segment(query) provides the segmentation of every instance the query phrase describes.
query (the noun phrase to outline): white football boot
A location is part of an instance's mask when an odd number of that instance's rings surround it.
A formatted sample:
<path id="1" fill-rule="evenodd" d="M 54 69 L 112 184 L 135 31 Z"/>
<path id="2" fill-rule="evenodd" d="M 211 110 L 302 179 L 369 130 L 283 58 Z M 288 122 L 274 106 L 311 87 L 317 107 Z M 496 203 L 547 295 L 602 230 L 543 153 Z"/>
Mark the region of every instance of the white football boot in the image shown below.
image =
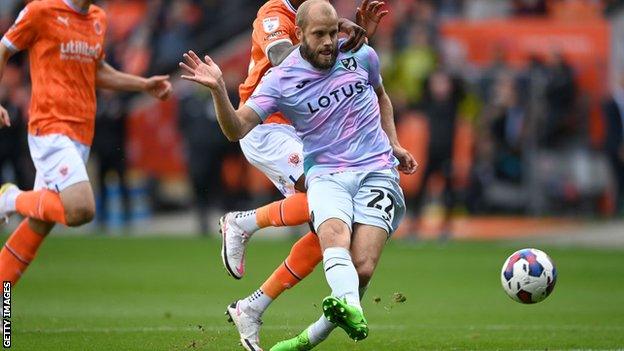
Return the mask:
<path id="1" fill-rule="evenodd" d="M 0 189 L 0 221 L 8 222 L 10 216 L 16 212 L 12 207 L 10 210 L 8 203 L 10 198 L 15 198 L 20 191 L 18 187 L 10 183 L 5 183 Z"/>
<path id="2" fill-rule="evenodd" d="M 224 266 L 229 275 L 236 279 L 241 279 L 245 273 L 245 259 L 246 247 L 251 235 L 243 230 L 236 222 L 236 216 L 241 212 L 230 212 L 220 218 L 220 231 L 222 238 L 222 246 L 221 255 Z"/>
<path id="3" fill-rule="evenodd" d="M 240 307 L 240 301 L 237 301 L 228 306 L 225 314 L 230 317 L 227 320 L 235 325 L 239 333 L 242 346 L 249 351 L 263 351 L 259 344 L 259 333 L 262 323 L 261 319 L 252 316 L 244 312 Z"/>

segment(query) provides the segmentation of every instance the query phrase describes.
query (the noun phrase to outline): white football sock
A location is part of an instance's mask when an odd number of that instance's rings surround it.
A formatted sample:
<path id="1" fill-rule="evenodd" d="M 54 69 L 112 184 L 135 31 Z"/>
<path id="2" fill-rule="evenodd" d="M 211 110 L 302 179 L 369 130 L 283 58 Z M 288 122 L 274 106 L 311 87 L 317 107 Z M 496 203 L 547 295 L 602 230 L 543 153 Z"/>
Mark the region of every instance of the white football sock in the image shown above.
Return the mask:
<path id="1" fill-rule="evenodd" d="M 260 289 L 258 289 L 248 297 L 240 301 L 240 307 L 244 312 L 257 318 L 260 318 L 264 312 L 272 302 L 273 300 L 268 296 Z"/>
<path id="2" fill-rule="evenodd" d="M 246 211 L 236 213 L 235 220 L 238 226 L 242 229 L 248 234 L 250 235 L 259 229 L 260 229 L 256 221 L 256 210 L 252 210 Z"/>
<path id="3" fill-rule="evenodd" d="M 309 340 L 312 345 L 315 346 L 319 344 L 327 338 L 330 334 L 336 327 L 336 325 L 330 322 L 323 315 L 307 329 L 308 333 Z"/>
<path id="4" fill-rule="evenodd" d="M 350 253 L 347 249 L 339 247 L 332 247 L 326 249 L 323 254 L 323 261 L 326 279 L 332 291 L 333 296 L 341 299 L 344 298 L 349 305 L 355 306 L 361 309 L 358 289 L 359 281 L 358 275 L 351 259 Z"/>

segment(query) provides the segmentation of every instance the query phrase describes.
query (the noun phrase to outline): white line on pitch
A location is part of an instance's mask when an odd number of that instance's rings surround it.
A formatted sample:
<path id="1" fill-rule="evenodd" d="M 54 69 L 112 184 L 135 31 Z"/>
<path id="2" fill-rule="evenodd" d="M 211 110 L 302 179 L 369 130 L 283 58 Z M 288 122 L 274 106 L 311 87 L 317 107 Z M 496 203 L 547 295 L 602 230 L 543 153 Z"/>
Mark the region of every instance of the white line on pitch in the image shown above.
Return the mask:
<path id="1" fill-rule="evenodd" d="M 467 326 L 440 326 L 418 325 L 373 325 L 369 326 L 371 330 L 405 330 L 410 329 L 433 330 L 476 331 L 485 330 L 494 331 L 499 330 L 503 331 L 508 330 L 547 330 L 554 331 L 558 330 L 577 331 L 619 331 L 624 330 L 624 326 L 613 325 L 609 326 L 565 325 L 540 326 L 540 325 L 525 326 L 519 325 L 489 325 Z M 119 327 L 109 328 L 105 327 L 85 328 L 77 327 L 55 328 L 51 327 L 46 329 L 31 328 L 22 330 L 16 329 L 15 333 L 38 333 L 51 334 L 74 333 L 136 333 L 194 331 L 202 331 L 217 332 L 235 330 L 234 326 L 222 325 L 224 326 L 202 326 L 201 329 L 197 326 L 186 326 L 188 327 L 174 326 L 142 327 Z M 281 330 L 302 329 L 306 327 L 305 325 L 267 325 L 262 327 L 263 330 Z"/>
<path id="2" fill-rule="evenodd" d="M 179 327 L 171 326 L 161 326 L 159 327 L 127 327 L 105 328 L 83 328 L 77 327 L 61 328 L 39 329 L 34 328 L 16 331 L 18 333 L 40 333 L 49 334 L 72 333 L 123 333 L 146 332 L 165 332 L 188 331 L 209 331 L 218 332 L 222 331 L 235 330 L 235 326 L 202 326 L 201 330 L 198 326 Z M 291 326 L 285 325 L 268 325 L 261 328 L 264 330 L 279 330 L 302 329 L 306 327 L 303 325 L 295 325 Z M 369 325 L 370 329 L 381 330 L 399 330 L 408 329 L 408 326 L 390 325 Z"/>

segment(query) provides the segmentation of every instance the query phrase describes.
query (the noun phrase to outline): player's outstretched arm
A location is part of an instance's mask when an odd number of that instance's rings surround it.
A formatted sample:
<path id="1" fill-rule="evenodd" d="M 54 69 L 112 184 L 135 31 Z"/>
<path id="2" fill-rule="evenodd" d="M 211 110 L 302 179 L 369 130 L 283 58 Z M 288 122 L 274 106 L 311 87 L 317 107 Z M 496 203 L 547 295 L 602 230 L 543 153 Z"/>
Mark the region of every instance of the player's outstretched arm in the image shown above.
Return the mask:
<path id="1" fill-rule="evenodd" d="M 366 30 L 367 36 L 368 38 L 372 38 L 374 35 L 382 18 L 390 12 L 387 10 L 383 10 L 383 7 L 386 3 L 382 1 L 374 1 L 364 0 L 361 5 L 357 8 L 356 17 L 356 24 L 360 26 Z"/>
<path id="2" fill-rule="evenodd" d="M 219 124 L 225 136 L 231 141 L 237 141 L 244 137 L 254 127 L 260 123 L 260 117 L 255 111 L 245 105 L 236 111 L 230 101 L 221 70 L 212 60 L 209 56 L 205 56 L 205 62 L 200 59 L 193 51 L 190 51 L 184 55 L 184 62 L 180 62 L 180 67 L 187 73 L 182 78 L 208 87 L 211 91 Z"/>
<path id="3" fill-rule="evenodd" d="M 106 62 L 102 60 L 98 67 L 96 79 L 96 87 L 103 89 L 108 89 L 122 91 L 145 92 L 158 99 L 165 100 L 171 95 L 172 87 L 168 75 L 156 76 L 145 78 L 122 72 L 115 69 Z"/>
<path id="4" fill-rule="evenodd" d="M 2 43 L 0 43 L 0 82 L 3 76 L 4 70 L 9 59 L 12 54 L 10 50 Z M 0 129 L 6 127 L 11 127 L 10 120 L 7 110 L 0 104 Z"/>
<path id="5" fill-rule="evenodd" d="M 394 121 L 393 109 L 391 101 L 382 84 L 380 84 L 375 90 L 378 97 L 381 117 L 381 121 L 382 129 L 384 130 L 388 137 L 393 150 L 394 155 L 400 162 L 398 169 L 405 174 L 413 174 L 416 170 L 418 165 L 411 153 L 402 147 L 399 142 Z"/>

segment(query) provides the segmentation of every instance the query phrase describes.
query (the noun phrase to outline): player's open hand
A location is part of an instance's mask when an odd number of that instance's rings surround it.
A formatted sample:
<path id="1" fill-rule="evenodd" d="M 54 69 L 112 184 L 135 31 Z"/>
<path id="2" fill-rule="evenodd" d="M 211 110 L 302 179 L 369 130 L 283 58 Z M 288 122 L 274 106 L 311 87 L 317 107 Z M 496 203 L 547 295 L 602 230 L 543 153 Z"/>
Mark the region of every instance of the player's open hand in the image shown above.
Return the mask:
<path id="1" fill-rule="evenodd" d="M 222 70 L 212 60 L 209 56 L 205 55 L 205 63 L 192 51 L 190 51 L 184 55 L 184 62 L 180 62 L 180 66 L 187 74 L 180 76 L 184 79 L 196 82 L 205 86 L 211 89 L 217 89 L 222 81 Z"/>
<path id="2" fill-rule="evenodd" d="M 9 116 L 7 110 L 0 105 L 0 129 L 6 127 L 10 127 L 11 125 Z"/>
<path id="3" fill-rule="evenodd" d="M 165 100 L 168 99 L 172 92 L 172 86 L 169 80 L 169 75 L 162 75 L 160 76 L 153 76 L 147 79 L 146 86 L 146 92 L 147 92 L 154 97 L 161 100 Z"/>
<path id="4" fill-rule="evenodd" d="M 390 12 L 387 10 L 383 10 L 383 7 L 386 3 L 382 1 L 374 1 L 364 0 L 361 5 L 357 8 L 356 17 L 356 24 L 365 29 L 368 37 L 370 38 L 374 35 L 381 20 L 385 16 Z"/>
<path id="5" fill-rule="evenodd" d="M 351 51 L 354 52 L 358 51 L 366 42 L 366 30 L 355 23 L 347 19 L 340 19 L 340 31 L 345 34 L 349 36 L 346 42 L 342 45 L 340 50 L 343 52 Z"/>
<path id="6" fill-rule="evenodd" d="M 413 157 L 410 152 L 405 149 L 401 147 L 395 147 L 393 150 L 394 155 L 399 161 L 398 170 L 403 173 L 408 175 L 413 174 L 417 170 L 418 164 Z"/>

